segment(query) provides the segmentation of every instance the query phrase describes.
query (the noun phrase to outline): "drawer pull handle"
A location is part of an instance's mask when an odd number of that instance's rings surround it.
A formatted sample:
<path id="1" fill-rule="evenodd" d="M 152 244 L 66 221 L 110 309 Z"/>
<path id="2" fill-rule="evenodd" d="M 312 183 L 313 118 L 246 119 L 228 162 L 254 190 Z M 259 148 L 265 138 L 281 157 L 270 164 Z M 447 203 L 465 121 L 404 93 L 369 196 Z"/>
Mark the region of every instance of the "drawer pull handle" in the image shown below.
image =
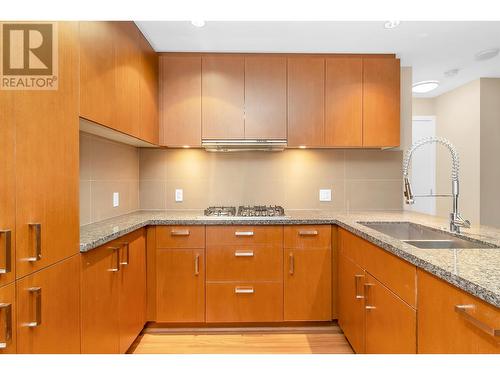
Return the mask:
<path id="1" fill-rule="evenodd" d="M 30 223 L 29 226 L 33 231 L 34 232 L 33 243 L 34 252 L 34 256 L 32 257 L 27 258 L 27 261 L 31 262 L 35 262 L 40 260 L 42 257 L 41 235 L 41 224 L 39 223 Z"/>
<path id="2" fill-rule="evenodd" d="M 500 337 L 500 330 L 489 326 L 485 323 L 479 320 L 467 312 L 467 310 L 474 310 L 476 306 L 472 305 L 455 305 L 455 312 L 459 314 L 463 318 L 482 331 L 487 334 L 494 337 Z"/>
<path id="3" fill-rule="evenodd" d="M 123 265 L 128 265 L 130 260 L 130 253 L 129 244 L 128 242 L 124 242 L 122 245 L 122 247 L 126 247 L 126 260 L 124 261 L 120 261 L 120 264 Z"/>
<path id="4" fill-rule="evenodd" d="M 294 257 L 293 253 L 289 253 L 289 274 L 292 275 L 294 274 L 295 267 L 294 262 Z"/>
<path id="5" fill-rule="evenodd" d="M 253 294 L 254 292 L 254 291 L 253 287 L 235 287 L 235 293 L 238 294 Z"/>
<path id="6" fill-rule="evenodd" d="M 26 324 L 26 326 L 31 327 L 37 327 L 41 325 L 42 323 L 42 288 L 40 287 L 32 287 L 27 290 L 34 296 L 35 300 L 35 319 L 32 321 Z"/>
<path id="7" fill-rule="evenodd" d="M 171 233 L 172 236 L 188 236 L 190 235 L 190 231 L 188 230 L 172 230 Z"/>
<path id="8" fill-rule="evenodd" d="M 116 259 L 116 263 L 114 268 L 111 268 L 107 270 L 110 272 L 119 272 L 121 263 L 120 260 L 120 255 L 119 250 L 120 252 L 121 247 L 108 247 L 108 249 L 114 251 Z"/>
<path id="9" fill-rule="evenodd" d="M 314 236 L 318 235 L 318 231 L 316 230 L 300 230 L 299 233 L 300 236 Z"/>
<path id="10" fill-rule="evenodd" d="M 252 231 L 236 231 L 235 234 L 235 236 L 241 237 L 244 236 L 253 236 L 254 234 L 254 232 Z"/>
<path id="11" fill-rule="evenodd" d="M 365 309 L 368 310 L 373 310 L 377 308 L 373 305 L 370 305 L 369 300 L 369 291 L 372 286 L 375 284 L 367 283 L 365 284 L 364 284 L 365 302 Z"/>
<path id="12" fill-rule="evenodd" d="M 237 257 L 252 257 L 254 256 L 254 252 L 252 251 L 238 251 L 238 250 L 233 254 Z"/>
<path id="13" fill-rule="evenodd" d="M 365 297 L 365 296 L 359 293 L 359 281 L 366 276 L 362 275 L 356 274 L 358 275 L 354 275 L 355 283 L 355 298 L 358 299 L 364 299 Z"/>
<path id="14" fill-rule="evenodd" d="M 200 255 L 196 254 L 195 259 L 195 276 L 198 276 L 199 274 L 199 256 Z"/>
<path id="15" fill-rule="evenodd" d="M 0 230 L 0 235 L 4 235 L 5 237 L 5 243 L 4 247 L 5 255 L 5 264 L 4 268 L 0 268 L 0 274 L 5 274 L 11 272 L 12 258 L 12 241 L 11 230 Z"/>
<path id="16" fill-rule="evenodd" d="M 8 347 L 8 345 L 12 338 L 12 305 L 9 303 L 0 303 L 0 312 L 5 309 L 5 329 L 4 342 L 0 342 L 0 349 L 4 349 Z"/>

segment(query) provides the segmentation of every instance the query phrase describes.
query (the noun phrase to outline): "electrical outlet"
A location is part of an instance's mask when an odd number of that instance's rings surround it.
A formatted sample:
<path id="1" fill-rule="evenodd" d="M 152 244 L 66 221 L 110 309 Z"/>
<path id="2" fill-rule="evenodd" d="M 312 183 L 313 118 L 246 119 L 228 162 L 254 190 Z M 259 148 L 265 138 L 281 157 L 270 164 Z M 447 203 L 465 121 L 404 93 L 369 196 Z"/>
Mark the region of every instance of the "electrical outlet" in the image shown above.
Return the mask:
<path id="1" fill-rule="evenodd" d="M 113 207 L 118 207 L 119 205 L 119 192 L 113 192 Z"/>
<path id="2" fill-rule="evenodd" d="M 322 201 L 330 201 L 332 200 L 331 193 L 332 195 L 332 190 L 330 189 L 320 189 L 319 192 L 319 200 Z"/>
<path id="3" fill-rule="evenodd" d="M 175 189 L 175 201 L 178 202 L 182 202 L 183 200 L 183 189 Z"/>

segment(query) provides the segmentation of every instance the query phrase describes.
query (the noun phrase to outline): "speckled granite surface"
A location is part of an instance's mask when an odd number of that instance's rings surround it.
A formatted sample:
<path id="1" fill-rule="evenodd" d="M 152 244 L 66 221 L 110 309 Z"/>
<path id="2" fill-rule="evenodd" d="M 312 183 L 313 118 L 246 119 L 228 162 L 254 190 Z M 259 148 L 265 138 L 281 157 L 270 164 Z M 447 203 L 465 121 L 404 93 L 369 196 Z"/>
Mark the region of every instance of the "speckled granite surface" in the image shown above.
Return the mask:
<path id="1" fill-rule="evenodd" d="M 408 221 L 446 231 L 448 223 L 446 219 L 407 212 L 385 212 L 345 213 L 322 211 L 287 211 L 287 216 L 283 218 L 243 218 L 239 217 L 219 218 L 204 217 L 202 211 L 138 211 L 133 213 L 81 227 L 80 232 L 80 251 L 85 252 L 147 225 L 258 225 L 281 224 L 336 224 L 411 263 L 493 305 L 500 308 L 500 249 L 495 248 L 479 249 L 419 249 L 361 224 L 358 222 L 403 222 Z M 500 246 L 500 230 L 482 226 L 463 230 L 463 235 L 481 241 Z"/>

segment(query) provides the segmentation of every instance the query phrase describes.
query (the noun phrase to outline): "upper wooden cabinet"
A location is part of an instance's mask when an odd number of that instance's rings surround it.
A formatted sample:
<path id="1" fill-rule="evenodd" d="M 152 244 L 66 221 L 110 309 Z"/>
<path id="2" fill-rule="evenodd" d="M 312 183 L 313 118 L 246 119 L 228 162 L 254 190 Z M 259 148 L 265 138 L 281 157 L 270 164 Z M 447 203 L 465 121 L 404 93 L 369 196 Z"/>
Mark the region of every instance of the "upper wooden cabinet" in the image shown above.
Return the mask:
<path id="1" fill-rule="evenodd" d="M 16 292 L 15 283 L 10 284 L 2 287 L 0 287 L 0 354 L 15 354 L 17 350 L 16 333 Z"/>
<path id="2" fill-rule="evenodd" d="M 363 147 L 394 147 L 399 146 L 400 142 L 400 63 L 399 59 L 384 57 L 367 57 L 363 59 Z"/>
<path id="3" fill-rule="evenodd" d="M 325 136 L 324 145 L 328 147 L 362 147 L 363 123 L 363 58 L 355 57 L 326 58 L 325 104 Z"/>
<path id="4" fill-rule="evenodd" d="M 157 57 L 141 33 L 133 22 L 80 22 L 80 116 L 89 120 L 152 143 L 157 143 L 159 133 L 157 113 L 158 77 Z"/>
<path id="5" fill-rule="evenodd" d="M 259 56 L 245 56 L 245 130 L 244 134 L 246 139 L 257 139 L 261 138 L 270 139 L 286 139 L 287 131 L 287 115 L 286 111 L 287 103 L 287 62 L 285 57 L 258 55 Z"/>
<path id="6" fill-rule="evenodd" d="M 201 112 L 202 105 L 201 92 L 201 56 L 160 55 L 160 129 L 161 137 L 160 141 L 161 145 L 176 147 L 187 145 L 190 146 L 201 146 L 202 123 Z"/>
<path id="7" fill-rule="evenodd" d="M 325 59 L 321 57 L 304 57 L 292 57 L 288 58 L 288 95 L 288 146 L 294 147 L 301 146 L 320 147 L 324 146 L 325 130 Z"/>

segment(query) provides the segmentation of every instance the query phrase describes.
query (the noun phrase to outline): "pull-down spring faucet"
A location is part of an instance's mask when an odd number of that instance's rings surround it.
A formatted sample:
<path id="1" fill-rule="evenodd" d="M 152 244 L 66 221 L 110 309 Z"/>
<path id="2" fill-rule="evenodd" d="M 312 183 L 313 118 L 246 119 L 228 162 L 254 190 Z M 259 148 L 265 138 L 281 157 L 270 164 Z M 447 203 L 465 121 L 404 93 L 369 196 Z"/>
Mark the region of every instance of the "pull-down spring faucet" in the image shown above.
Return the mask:
<path id="1" fill-rule="evenodd" d="M 450 215 L 450 232 L 460 233 L 460 227 L 470 228 L 470 221 L 463 219 L 458 210 L 459 188 L 459 157 L 456 149 L 447 139 L 439 137 L 428 137 L 420 140 L 413 144 L 410 149 L 406 153 L 403 162 L 404 193 L 406 204 L 413 204 L 415 197 L 452 197 L 453 201 L 453 211 Z M 414 195 L 412 191 L 411 184 L 408 178 L 409 167 L 412 155 L 418 148 L 429 143 L 437 143 L 446 146 L 450 152 L 452 159 L 452 172 L 451 176 L 452 180 L 452 194 L 440 194 L 418 195 Z"/>

